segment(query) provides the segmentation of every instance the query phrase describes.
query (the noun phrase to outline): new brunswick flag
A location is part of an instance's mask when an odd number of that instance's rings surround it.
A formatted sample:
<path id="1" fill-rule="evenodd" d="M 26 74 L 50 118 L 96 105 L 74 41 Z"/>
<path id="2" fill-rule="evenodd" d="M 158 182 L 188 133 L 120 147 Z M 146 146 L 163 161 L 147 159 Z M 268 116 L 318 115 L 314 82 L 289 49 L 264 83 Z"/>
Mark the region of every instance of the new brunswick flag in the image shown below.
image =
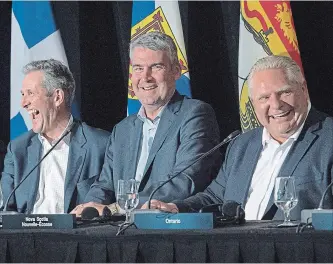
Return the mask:
<path id="1" fill-rule="evenodd" d="M 251 102 L 248 97 L 247 77 L 252 66 L 258 59 L 270 55 L 279 55 L 288 56 L 295 60 L 302 69 L 301 59 L 290 5 L 290 1 L 263 1 L 253 0 L 247 1 L 241 0 L 240 19 L 239 44 L 239 67 L 238 71 L 239 91 L 240 120 L 243 133 L 260 125 L 256 116 Z"/>
<path id="2" fill-rule="evenodd" d="M 160 31 L 172 37 L 177 47 L 179 61 L 182 68 L 182 77 L 176 81 L 176 88 L 179 93 L 191 97 L 189 77 L 189 72 L 186 54 L 181 21 L 178 3 L 178 1 L 139 1 L 134 0 L 132 10 L 132 19 L 131 38 L 132 40 L 145 33 L 152 31 Z M 129 70 L 128 95 L 128 115 L 138 112 L 141 105 L 133 91 L 130 77 L 131 79 L 132 68 L 130 63 Z"/>

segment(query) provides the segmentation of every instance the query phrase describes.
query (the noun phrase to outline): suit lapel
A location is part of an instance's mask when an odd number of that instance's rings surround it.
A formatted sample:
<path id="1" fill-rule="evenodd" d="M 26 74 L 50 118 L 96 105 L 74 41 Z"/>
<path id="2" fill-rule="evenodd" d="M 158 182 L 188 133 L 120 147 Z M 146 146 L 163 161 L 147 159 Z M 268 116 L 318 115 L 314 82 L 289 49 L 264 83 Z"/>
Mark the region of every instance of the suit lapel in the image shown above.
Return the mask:
<path id="1" fill-rule="evenodd" d="M 297 140 L 293 145 L 290 150 L 281 168 L 279 175 L 283 176 L 284 175 L 288 176 L 292 175 L 297 166 L 313 142 L 318 136 L 313 132 L 319 129 L 319 125 L 318 120 L 314 121 L 314 112 L 311 110 L 302 131 Z"/>
<path id="2" fill-rule="evenodd" d="M 305 138 L 300 139 L 301 135 L 298 139 L 293 145 L 290 150 L 282 165 L 277 177 L 282 176 L 292 176 L 299 163 L 302 158 L 306 153 L 312 142 L 315 140 L 316 136 L 309 131 L 306 131 L 304 137 Z M 274 203 L 274 188 L 271 194 L 270 199 L 268 203 L 264 214 L 263 219 L 267 219 L 271 220 L 274 216 L 277 210 L 277 208 Z M 269 214 L 269 216 L 267 215 L 265 214 Z"/>
<path id="3" fill-rule="evenodd" d="M 175 92 L 175 94 L 163 111 L 153 142 L 148 158 L 145 168 L 142 181 L 144 182 L 144 178 L 148 175 L 146 175 L 149 167 L 150 167 L 158 151 L 161 147 L 167 136 L 171 126 L 174 122 L 176 120 L 176 116 L 175 113 L 179 111 L 182 101 L 181 102 L 182 97 L 177 93 L 179 92 Z"/>
<path id="4" fill-rule="evenodd" d="M 28 167 L 29 169 L 24 173 L 26 173 L 30 172 L 33 167 L 40 161 L 40 158 L 42 154 L 42 147 L 41 143 L 38 138 L 38 134 L 36 134 L 31 138 L 31 142 L 27 149 L 28 161 Z M 40 166 L 38 166 L 30 175 L 28 180 L 26 181 L 30 182 L 31 190 L 29 193 L 27 203 L 27 211 L 28 213 L 32 211 L 36 198 L 39 186 L 40 170 Z M 22 176 L 26 176 L 26 174 Z"/>
<path id="5" fill-rule="evenodd" d="M 247 198 L 252 179 L 253 175 L 255 169 L 260 155 L 262 150 L 262 145 L 261 141 L 262 129 L 259 129 L 250 141 L 249 145 L 245 152 L 244 157 L 246 157 L 246 159 L 244 163 L 244 167 L 240 169 L 244 172 L 243 173 L 239 173 L 240 178 L 239 176 L 237 179 L 238 184 L 236 184 L 237 187 L 233 192 L 238 195 L 238 199 L 235 198 L 234 200 L 238 201 L 241 198 L 240 202 L 242 203 L 243 207 L 244 207 L 247 201 Z M 243 194 L 243 198 L 239 196 L 239 194 Z"/>
<path id="6" fill-rule="evenodd" d="M 302 130 L 296 142 L 292 146 L 289 152 L 282 165 L 279 173 L 277 177 L 282 176 L 292 176 L 299 163 L 310 147 L 317 136 L 314 132 L 320 128 L 317 115 L 316 114 L 316 110 L 312 109 L 309 113 Z M 269 202 L 266 208 L 264 215 L 264 219 L 273 218 L 277 210 L 277 208 L 274 203 L 274 191 L 272 191 Z M 268 218 L 266 214 L 270 214 Z M 296 177 L 298 175 L 293 175 Z"/>
<path id="7" fill-rule="evenodd" d="M 127 165 L 126 173 L 127 174 L 123 175 L 123 179 L 134 179 L 135 177 L 139 154 L 141 150 L 140 145 L 142 140 L 142 136 L 143 122 L 138 118 L 136 118 L 133 123 L 133 127 L 130 132 L 130 137 L 129 135 L 130 142 L 129 161 L 125 163 L 129 165 Z"/>
<path id="8" fill-rule="evenodd" d="M 69 151 L 69 155 L 67 168 L 65 182 L 64 208 L 64 212 L 67 212 L 71 202 L 74 191 L 79 180 L 81 175 L 86 156 L 86 148 L 84 148 L 86 141 L 82 125 L 81 124 L 77 124 L 72 131 L 70 144 Z"/>

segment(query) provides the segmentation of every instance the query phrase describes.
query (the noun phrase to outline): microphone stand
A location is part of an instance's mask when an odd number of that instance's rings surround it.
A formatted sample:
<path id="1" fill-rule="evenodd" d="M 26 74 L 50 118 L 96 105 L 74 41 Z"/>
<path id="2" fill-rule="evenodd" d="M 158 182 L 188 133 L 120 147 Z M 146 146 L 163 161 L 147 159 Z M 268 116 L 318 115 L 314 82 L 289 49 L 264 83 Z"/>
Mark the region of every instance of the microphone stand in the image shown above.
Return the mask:
<path id="1" fill-rule="evenodd" d="M 218 149 L 223 145 L 227 143 L 242 133 L 238 130 L 237 130 L 233 132 L 226 138 L 221 142 L 210 150 L 202 155 L 179 172 L 178 172 L 153 190 L 148 199 L 148 209 L 151 209 L 151 201 L 155 193 L 162 187 L 167 183 L 181 174 L 190 167 L 199 161 L 203 159 Z"/>
<path id="2" fill-rule="evenodd" d="M 326 209 L 326 210 L 322 207 L 324 207 L 324 200 L 326 195 L 330 189 L 333 185 L 333 180 L 326 188 L 322 196 L 317 209 L 303 209 L 301 212 L 301 223 L 305 223 L 309 224 L 309 221 L 313 221 L 312 220 L 313 213 L 323 213 L 324 216 L 326 211 L 327 215 L 333 214 L 333 210 L 331 209 Z M 327 217 L 323 218 L 326 220 L 329 219 L 329 215 L 327 219 Z M 327 230 L 331 230 L 333 229 L 329 229 Z"/>
<path id="3" fill-rule="evenodd" d="M 324 192 L 322 196 L 318 207 L 317 210 L 322 210 L 323 208 L 324 199 L 329 190 L 333 185 L 333 180 L 327 187 Z"/>
<path id="4" fill-rule="evenodd" d="M 64 137 L 68 135 L 76 124 L 76 122 L 73 122 L 66 130 L 65 132 L 57 141 L 47 152 L 34 167 L 30 170 L 28 174 L 22 178 L 22 179 L 18 184 L 10 193 L 4 204 L 3 211 L 0 212 L 0 216 L 4 215 L 15 214 L 20 214 L 16 211 L 7 211 L 10 198 L 11 198 L 14 193 L 18 188 L 31 174 L 41 163 L 50 153 L 63 139 Z"/>

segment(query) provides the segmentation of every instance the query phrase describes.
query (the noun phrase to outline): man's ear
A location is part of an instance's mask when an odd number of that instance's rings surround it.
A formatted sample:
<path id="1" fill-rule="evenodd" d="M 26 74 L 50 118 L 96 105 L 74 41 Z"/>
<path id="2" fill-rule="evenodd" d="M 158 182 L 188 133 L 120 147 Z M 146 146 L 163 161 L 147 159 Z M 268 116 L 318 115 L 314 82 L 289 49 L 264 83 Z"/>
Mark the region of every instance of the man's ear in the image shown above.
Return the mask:
<path id="1" fill-rule="evenodd" d="M 54 102 L 57 107 L 58 107 L 63 103 L 65 99 L 64 96 L 65 98 L 64 91 L 61 89 L 56 89 L 54 92 Z"/>
<path id="2" fill-rule="evenodd" d="M 173 68 L 175 79 L 176 80 L 178 80 L 181 76 L 181 67 L 179 63 L 177 66 L 176 64 Z"/>
<path id="3" fill-rule="evenodd" d="M 304 81 L 301 88 L 305 94 L 308 100 L 309 100 L 309 92 L 307 87 L 307 83 L 308 82 Z"/>

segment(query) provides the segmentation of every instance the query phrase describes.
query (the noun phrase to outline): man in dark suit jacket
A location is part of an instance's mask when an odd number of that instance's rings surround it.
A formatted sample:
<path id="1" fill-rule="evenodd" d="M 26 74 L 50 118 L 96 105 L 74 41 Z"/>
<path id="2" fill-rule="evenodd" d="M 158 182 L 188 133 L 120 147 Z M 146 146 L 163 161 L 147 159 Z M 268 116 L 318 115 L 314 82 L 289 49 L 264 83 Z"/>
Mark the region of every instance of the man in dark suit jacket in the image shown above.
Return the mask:
<path id="1" fill-rule="evenodd" d="M 184 200 L 176 200 L 171 203 L 164 203 L 157 200 L 152 202 L 152 208 L 157 208 L 169 211 L 197 211 L 204 206 L 231 200 L 241 203 L 245 209 L 246 219 L 254 220 L 265 219 L 283 219 L 282 211 L 276 208 L 273 197 L 274 179 L 280 176 L 291 176 L 295 178 L 296 191 L 298 195 L 298 202 L 296 206 L 291 212 L 291 219 L 300 219 L 302 209 L 310 209 L 317 208 L 323 192 L 331 181 L 333 173 L 333 118 L 316 110 L 311 106 L 305 81 L 301 71 L 297 64 L 290 57 L 274 56 L 269 56 L 258 61 L 251 70 L 249 77 L 249 94 L 259 121 L 265 127 L 257 128 L 245 133 L 232 141 L 228 147 L 225 160 L 217 177 L 205 191 Z M 333 207 L 332 192 L 328 193 L 324 205 L 328 207 Z"/>
<path id="2" fill-rule="evenodd" d="M 7 148 L 1 182 L 4 202 L 7 200 L 12 190 L 24 180 L 12 196 L 6 209 L 27 213 L 66 213 L 71 211 L 77 204 L 82 203 L 91 185 L 99 174 L 102 168 L 106 146 L 110 132 L 91 127 L 84 123 L 74 120 L 70 112 L 75 90 L 75 83 L 72 75 L 67 67 L 58 61 L 51 59 L 50 60 L 36 61 L 30 63 L 24 67 L 25 76 L 22 87 L 22 106 L 29 112 L 32 122 L 32 129 L 10 142 Z M 69 132 L 31 174 L 25 180 L 24 178 L 41 159 L 46 153 L 66 132 Z"/>
<path id="3" fill-rule="evenodd" d="M 86 198 L 87 203 L 76 208 L 73 213 L 80 215 L 83 207 L 92 206 L 98 209 L 101 214 L 105 205 L 116 203 L 117 183 L 119 179 L 136 179 L 141 181 L 139 188 L 139 206 L 146 202 L 152 191 L 164 181 L 181 171 L 204 153 L 214 147 L 219 141 L 219 131 L 213 109 L 207 104 L 201 101 L 181 96 L 175 89 L 175 81 L 181 76 L 181 70 L 177 55 L 177 48 L 170 37 L 159 32 L 152 32 L 141 36 L 134 40 L 131 45 L 132 81 L 133 91 L 140 101 L 142 106 L 138 114 L 130 115 L 114 127 L 108 146 L 102 173 L 99 178 L 92 186 Z M 182 174 L 164 186 L 156 193 L 156 197 L 168 201 L 186 198 L 200 191 L 204 190 L 216 175 L 220 166 L 220 154 L 218 151 L 210 157 L 198 162 L 186 170 Z M 151 137 L 146 128 L 156 128 L 156 135 Z M 109 206 L 112 211 L 115 207 Z M 144 139 L 150 137 L 149 141 Z"/>

